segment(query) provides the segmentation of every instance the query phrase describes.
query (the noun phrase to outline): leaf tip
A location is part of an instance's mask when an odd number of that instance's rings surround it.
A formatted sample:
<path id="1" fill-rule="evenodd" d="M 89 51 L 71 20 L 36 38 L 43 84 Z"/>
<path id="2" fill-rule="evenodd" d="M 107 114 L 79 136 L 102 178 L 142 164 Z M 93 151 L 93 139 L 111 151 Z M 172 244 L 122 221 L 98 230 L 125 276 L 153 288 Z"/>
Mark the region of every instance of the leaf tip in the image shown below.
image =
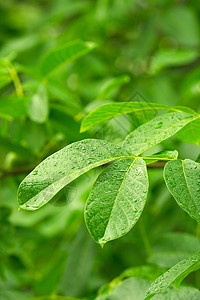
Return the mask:
<path id="1" fill-rule="evenodd" d="M 103 249 L 103 248 L 106 243 L 105 239 L 104 238 L 104 237 L 100 239 L 99 238 L 98 242 L 100 245 L 102 249 Z"/>
<path id="2" fill-rule="evenodd" d="M 82 124 L 81 123 L 80 132 L 81 133 L 82 133 L 86 131 L 86 130 Z"/>

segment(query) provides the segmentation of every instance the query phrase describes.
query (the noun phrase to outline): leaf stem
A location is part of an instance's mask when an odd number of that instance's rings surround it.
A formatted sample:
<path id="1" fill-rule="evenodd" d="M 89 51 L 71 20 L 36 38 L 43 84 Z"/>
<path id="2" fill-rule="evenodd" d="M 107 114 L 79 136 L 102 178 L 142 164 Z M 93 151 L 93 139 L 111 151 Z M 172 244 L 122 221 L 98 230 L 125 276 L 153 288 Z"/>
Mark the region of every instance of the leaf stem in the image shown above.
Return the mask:
<path id="1" fill-rule="evenodd" d="M 151 256 L 152 252 L 150 244 L 147 233 L 146 232 L 144 225 L 143 220 L 140 220 L 139 223 L 140 232 L 142 237 L 146 252 L 147 256 L 147 257 Z"/>
<path id="2" fill-rule="evenodd" d="M 16 92 L 17 97 L 20 98 L 24 96 L 23 88 L 22 87 L 19 77 L 15 68 L 9 60 L 4 60 L 4 63 L 11 78 L 13 82 Z"/>

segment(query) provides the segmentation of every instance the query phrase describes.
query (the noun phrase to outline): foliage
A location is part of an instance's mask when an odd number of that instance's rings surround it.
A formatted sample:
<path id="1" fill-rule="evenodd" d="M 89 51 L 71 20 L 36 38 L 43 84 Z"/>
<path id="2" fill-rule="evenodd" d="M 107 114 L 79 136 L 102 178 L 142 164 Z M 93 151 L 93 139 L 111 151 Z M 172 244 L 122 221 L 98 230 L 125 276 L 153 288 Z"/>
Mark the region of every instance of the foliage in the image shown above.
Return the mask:
<path id="1" fill-rule="evenodd" d="M 1 182 L 0 213 L 0 299 L 6 300 L 15 299 L 126 299 L 200 299 L 200 293 L 200 204 L 200 156 L 199 47 L 200 40 L 199 21 L 200 7 L 194 0 L 189 3 L 177 1 L 125 1 L 96 1 L 62 0 L 24 1 L 10 0 L 0 4 L 1 43 L 0 58 L 0 171 Z"/>

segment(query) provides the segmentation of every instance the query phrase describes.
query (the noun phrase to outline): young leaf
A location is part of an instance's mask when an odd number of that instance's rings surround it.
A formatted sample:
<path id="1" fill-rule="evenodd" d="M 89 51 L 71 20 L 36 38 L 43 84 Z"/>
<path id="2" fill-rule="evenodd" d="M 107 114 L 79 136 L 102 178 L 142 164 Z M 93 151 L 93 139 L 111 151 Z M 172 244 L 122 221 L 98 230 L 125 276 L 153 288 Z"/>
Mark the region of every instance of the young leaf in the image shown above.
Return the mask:
<path id="1" fill-rule="evenodd" d="M 125 140 L 123 144 L 124 147 L 136 155 L 138 155 L 142 153 L 148 149 L 158 144 L 163 141 L 172 136 L 188 123 L 198 117 L 182 112 L 173 112 L 171 113 L 163 114 L 144 124 L 140 126 L 135 130 L 128 135 Z"/>
<path id="2" fill-rule="evenodd" d="M 180 285 L 181 281 L 190 273 L 200 268 L 200 251 L 195 254 L 189 258 L 187 258 L 181 261 L 174 266 L 155 280 L 150 286 L 146 293 L 146 297 L 145 300 L 149 300 L 150 299 L 155 295 L 161 292 L 171 285 L 174 281 L 178 285 Z"/>
<path id="3" fill-rule="evenodd" d="M 42 58 L 40 62 L 40 72 L 42 76 L 49 77 L 54 72 L 61 68 L 66 64 L 82 56 L 90 51 L 96 47 L 95 43 L 89 42 L 85 42 L 77 40 L 69 43 L 61 47 L 53 49 L 47 52 Z"/>
<path id="4" fill-rule="evenodd" d="M 118 88 L 122 85 L 129 82 L 130 81 L 130 77 L 126 75 L 123 75 L 112 79 L 107 82 L 106 83 L 102 88 L 97 98 L 99 100 L 103 99 L 101 100 L 107 99 L 107 98 L 113 90 L 117 89 Z"/>
<path id="5" fill-rule="evenodd" d="M 171 161 L 166 164 L 164 170 L 164 178 L 168 188 L 170 192 L 173 196 L 177 202 L 179 206 L 198 222 L 200 222 L 200 200 L 199 202 L 200 196 L 200 166 L 195 162 L 189 159 L 185 159 L 184 161 L 178 160 Z"/>
<path id="6" fill-rule="evenodd" d="M 48 100 L 45 89 L 41 86 L 36 94 L 34 94 L 32 98 L 29 100 L 28 105 L 28 111 L 30 119 L 38 123 L 43 123 L 47 120 L 48 114 Z"/>
<path id="7" fill-rule="evenodd" d="M 81 132 L 83 132 L 96 126 L 99 125 L 103 124 L 112 119 L 120 115 L 135 112 L 147 110 L 166 110 L 170 109 L 168 106 L 160 104 L 155 103 L 139 102 L 122 102 L 118 103 L 109 103 L 98 107 L 84 118 L 81 125 Z"/>
<path id="8" fill-rule="evenodd" d="M 148 177 L 145 163 L 140 157 L 135 159 L 121 159 L 110 166 L 100 175 L 95 183 L 86 203 L 85 216 L 86 224 L 91 235 L 96 242 L 103 246 L 107 242 L 111 240 L 116 239 L 127 233 L 135 224 L 139 218 L 144 207 L 147 196 L 148 186 Z"/>
<path id="9" fill-rule="evenodd" d="M 92 139 L 88 139 L 73 143 L 60 150 L 47 158 L 34 169 L 22 182 L 19 187 L 18 194 L 18 201 L 21 208 L 28 210 L 36 210 L 48 202 L 66 185 L 91 169 L 115 160 L 122 157 L 126 157 L 127 155 L 126 151 L 122 148 L 105 141 Z"/>

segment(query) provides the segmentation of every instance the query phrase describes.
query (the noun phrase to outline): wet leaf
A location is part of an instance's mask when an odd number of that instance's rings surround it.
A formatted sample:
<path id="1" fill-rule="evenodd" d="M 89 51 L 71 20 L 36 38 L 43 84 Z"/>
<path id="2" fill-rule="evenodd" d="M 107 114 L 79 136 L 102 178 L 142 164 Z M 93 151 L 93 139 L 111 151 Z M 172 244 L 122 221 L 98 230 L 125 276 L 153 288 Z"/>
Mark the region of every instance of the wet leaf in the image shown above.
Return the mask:
<path id="1" fill-rule="evenodd" d="M 115 160 L 121 157 L 128 156 L 125 150 L 106 141 L 92 139 L 88 139 L 73 143 L 67 146 L 59 151 L 48 157 L 33 170 L 22 182 L 19 187 L 18 194 L 18 201 L 21 208 L 28 210 L 34 210 L 39 208 L 52 199 L 61 189 L 81 175 L 85 173 L 91 169 Z"/>
<path id="2" fill-rule="evenodd" d="M 145 151 L 172 136 L 182 128 L 188 123 L 198 117 L 196 117 L 190 114 L 185 113 L 181 112 L 173 112 L 171 113 L 163 114 L 144 124 L 140 126 L 135 130 L 128 135 L 125 140 L 123 146 L 128 150 L 135 155 L 139 155 Z"/>
<path id="3" fill-rule="evenodd" d="M 122 159 L 114 163 L 110 166 L 100 175 L 95 183 L 87 201 L 85 211 L 85 218 L 88 229 L 91 235 L 95 241 L 103 246 L 106 242 L 120 237 L 128 232 L 135 225 L 141 214 L 146 201 L 148 188 L 148 179 L 145 162 L 140 158 L 135 159 Z"/>
<path id="4" fill-rule="evenodd" d="M 198 222 L 200 222 L 200 204 L 199 200 L 200 198 L 200 166 L 195 162 L 186 158 L 184 161 L 180 160 L 176 160 L 168 162 L 165 166 L 164 171 L 164 175 L 165 181 L 170 192 L 172 194 L 179 206 Z"/>
<path id="5" fill-rule="evenodd" d="M 146 297 L 145 300 L 149 300 L 150 299 L 155 295 L 161 292 L 171 285 L 172 283 L 176 281 L 176 284 L 179 285 L 184 278 L 190 273 L 200 268 L 200 251 L 195 254 L 189 258 L 187 258 L 181 261 L 159 277 L 152 283 L 146 293 Z"/>

